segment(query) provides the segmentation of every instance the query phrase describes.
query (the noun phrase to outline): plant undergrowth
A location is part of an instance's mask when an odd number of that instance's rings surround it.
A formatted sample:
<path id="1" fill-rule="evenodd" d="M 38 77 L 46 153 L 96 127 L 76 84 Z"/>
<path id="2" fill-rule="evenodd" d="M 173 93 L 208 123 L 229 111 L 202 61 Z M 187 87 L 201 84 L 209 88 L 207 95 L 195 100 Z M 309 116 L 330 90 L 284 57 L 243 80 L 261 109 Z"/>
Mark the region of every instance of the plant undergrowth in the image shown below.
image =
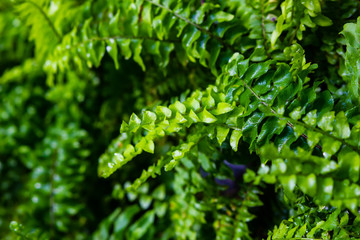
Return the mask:
<path id="1" fill-rule="evenodd" d="M 360 180 L 360 118 L 359 97 L 360 57 L 360 2 L 351 0 L 235 0 L 221 1 L 131 0 L 127 1 L 105 0 L 2 0 L 0 4 L 0 148 L 0 239 L 219 239 L 360 239 Z"/>

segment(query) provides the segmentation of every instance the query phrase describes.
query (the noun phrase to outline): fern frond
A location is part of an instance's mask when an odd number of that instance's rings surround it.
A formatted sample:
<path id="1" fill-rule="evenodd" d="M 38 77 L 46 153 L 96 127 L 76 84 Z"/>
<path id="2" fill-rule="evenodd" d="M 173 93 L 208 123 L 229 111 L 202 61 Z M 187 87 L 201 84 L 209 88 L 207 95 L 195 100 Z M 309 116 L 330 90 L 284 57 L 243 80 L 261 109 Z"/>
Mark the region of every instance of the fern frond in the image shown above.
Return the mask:
<path id="1" fill-rule="evenodd" d="M 307 209 L 302 211 L 300 210 L 298 215 L 282 221 L 280 225 L 275 227 L 272 232 L 269 233 L 268 240 L 293 239 L 356 239 L 360 237 L 358 233 L 360 217 L 353 218 L 348 212 L 337 209 L 329 209 L 326 207 L 316 209 L 309 207 Z"/>
<path id="2" fill-rule="evenodd" d="M 61 35 L 54 25 L 48 14 L 49 8 L 49 2 L 45 0 L 37 1 L 35 2 L 31 0 L 27 0 L 23 1 L 16 1 L 16 10 L 19 15 L 25 20 L 25 24 L 31 28 L 29 36 L 29 39 L 35 41 L 36 53 L 36 57 L 41 60 L 45 59 L 51 51 L 53 51 L 57 43 L 61 41 L 62 36 Z"/>

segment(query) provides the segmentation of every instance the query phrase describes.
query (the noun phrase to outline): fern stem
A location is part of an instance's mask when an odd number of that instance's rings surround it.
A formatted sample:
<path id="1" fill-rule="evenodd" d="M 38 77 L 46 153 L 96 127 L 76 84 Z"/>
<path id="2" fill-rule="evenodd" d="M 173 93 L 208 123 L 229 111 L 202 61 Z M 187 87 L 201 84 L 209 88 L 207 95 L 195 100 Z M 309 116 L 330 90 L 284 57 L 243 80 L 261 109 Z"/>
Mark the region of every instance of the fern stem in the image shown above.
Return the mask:
<path id="1" fill-rule="evenodd" d="M 180 41 L 178 39 L 174 40 L 166 39 L 168 40 L 162 40 L 155 38 L 144 37 L 128 36 L 111 36 L 107 37 L 93 37 L 86 40 L 82 42 L 79 42 L 70 46 L 69 46 L 68 50 L 71 49 L 76 49 L 80 46 L 85 44 L 89 42 L 100 41 L 104 41 L 118 39 L 140 40 L 149 40 L 162 42 L 175 43 L 180 43 Z M 80 56 L 85 62 L 87 60 L 85 59 L 84 59 Z"/>
<path id="2" fill-rule="evenodd" d="M 291 118 L 280 115 L 267 103 L 261 100 L 260 96 L 243 80 L 241 80 L 245 86 L 260 102 L 262 104 L 268 108 L 275 116 L 281 119 L 281 118 L 287 120 L 287 125 L 293 129 L 294 129 L 294 125 L 293 123 L 297 124 L 312 130 L 320 133 L 335 140 L 340 142 L 344 145 L 345 145 L 349 146 L 352 150 L 360 154 L 360 150 L 358 147 L 354 146 L 343 139 L 337 137 L 332 135 L 329 133 L 320 129 L 311 126 L 305 123 L 291 119 Z M 305 134 L 301 134 L 301 137 L 302 135 L 305 139 L 309 138 Z M 322 148 L 319 144 L 315 146 L 321 150 Z"/>
<path id="3" fill-rule="evenodd" d="M 136 36 L 111 36 L 107 37 L 96 37 L 90 38 L 83 42 L 98 41 L 102 41 L 118 39 L 122 39 L 139 40 L 149 40 L 163 42 L 176 43 L 180 43 L 180 40 L 176 39 L 175 40 L 171 39 L 167 39 L 161 40 L 157 38 L 144 37 Z"/>
<path id="4" fill-rule="evenodd" d="M 55 35 L 59 43 L 60 42 L 61 42 L 62 37 L 58 31 L 56 29 L 54 25 L 48 16 L 40 6 L 34 2 L 29 0 L 27 0 L 23 2 L 26 2 L 30 4 L 31 4 L 38 9 L 45 19 Z"/>
<path id="5" fill-rule="evenodd" d="M 178 14 L 174 11 L 165 6 L 158 3 L 154 2 L 150 0 L 144 0 L 150 3 L 163 9 L 164 9 L 172 14 L 176 17 L 195 27 L 202 32 L 208 34 L 210 37 L 215 39 L 221 43 L 224 47 L 228 48 L 234 52 L 237 50 L 229 44 L 224 41 L 223 39 L 218 36 L 214 35 L 213 33 L 199 25 L 184 17 Z"/>
<path id="6" fill-rule="evenodd" d="M 305 123 L 292 119 L 288 117 L 283 116 L 284 119 L 288 120 L 288 122 L 294 122 L 294 123 L 310 129 L 313 131 L 320 133 L 328 137 L 332 138 L 337 141 L 341 142 L 342 144 L 346 145 L 351 148 L 351 149 L 359 154 L 360 154 L 360 149 L 357 147 L 349 143 L 344 139 L 339 138 L 335 136 L 334 136 L 327 132 L 315 127 L 313 127 Z"/>

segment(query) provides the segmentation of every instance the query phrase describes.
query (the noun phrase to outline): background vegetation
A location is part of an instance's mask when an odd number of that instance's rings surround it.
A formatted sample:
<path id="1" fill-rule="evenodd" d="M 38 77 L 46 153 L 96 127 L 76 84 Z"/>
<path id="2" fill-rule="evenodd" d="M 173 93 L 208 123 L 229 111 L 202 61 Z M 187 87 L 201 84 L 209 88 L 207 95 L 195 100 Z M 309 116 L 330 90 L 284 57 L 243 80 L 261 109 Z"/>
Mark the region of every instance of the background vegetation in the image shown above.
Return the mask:
<path id="1" fill-rule="evenodd" d="M 360 46 L 360 2 L 352 0 L 231 0 L 223 1 L 127 0 L 1 0 L 0 8 L 0 239 L 267 239 L 360 239 L 360 220 L 358 208 L 360 204 L 360 110 L 359 106 Z"/>

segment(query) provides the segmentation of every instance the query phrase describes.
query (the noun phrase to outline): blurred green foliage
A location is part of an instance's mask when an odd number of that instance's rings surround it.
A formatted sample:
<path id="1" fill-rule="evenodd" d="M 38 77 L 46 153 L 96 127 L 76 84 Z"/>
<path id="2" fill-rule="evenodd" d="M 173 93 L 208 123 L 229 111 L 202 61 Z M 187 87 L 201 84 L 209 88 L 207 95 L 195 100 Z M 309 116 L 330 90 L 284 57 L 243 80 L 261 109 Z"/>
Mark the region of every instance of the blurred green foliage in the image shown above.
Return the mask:
<path id="1" fill-rule="evenodd" d="M 360 127 L 359 88 L 360 2 L 351 0 L 231 0 L 227 1 L 173 0 L 2 0 L 0 4 L 0 181 L 0 239 L 219 239 L 360 239 L 360 180 Z"/>

